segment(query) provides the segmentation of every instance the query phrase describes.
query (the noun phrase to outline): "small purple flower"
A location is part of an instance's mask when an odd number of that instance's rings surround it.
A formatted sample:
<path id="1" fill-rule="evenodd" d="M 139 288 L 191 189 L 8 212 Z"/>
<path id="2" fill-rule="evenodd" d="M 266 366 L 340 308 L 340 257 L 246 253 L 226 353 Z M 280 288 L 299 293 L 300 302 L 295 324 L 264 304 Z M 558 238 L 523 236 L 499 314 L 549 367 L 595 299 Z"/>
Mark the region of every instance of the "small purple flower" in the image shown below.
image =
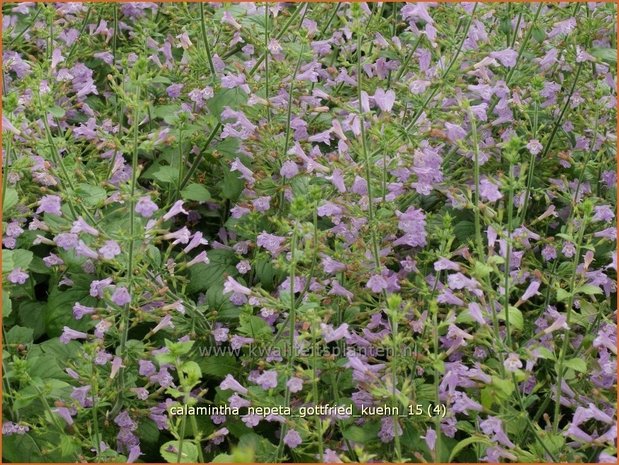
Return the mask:
<path id="1" fill-rule="evenodd" d="M 189 213 L 183 208 L 184 201 L 182 200 L 177 200 L 170 209 L 163 217 L 163 221 L 166 221 L 177 215 L 181 213 L 182 213 L 186 215 Z"/>
<path id="2" fill-rule="evenodd" d="M 65 250 L 69 250 L 74 249 L 77 247 L 79 239 L 77 234 L 71 233 L 61 233 L 56 236 L 54 240 L 57 246 Z"/>
<path id="3" fill-rule="evenodd" d="M 26 272 L 24 272 L 21 268 L 17 267 L 10 272 L 7 277 L 8 281 L 14 284 L 24 284 L 27 280 L 29 276 Z"/>
<path id="4" fill-rule="evenodd" d="M 183 88 L 183 84 L 176 83 L 171 85 L 166 88 L 166 91 L 169 97 L 174 99 L 179 97 Z"/>
<path id="5" fill-rule="evenodd" d="M 80 216 L 73 222 L 72 227 L 70 232 L 76 234 L 80 234 L 78 233 L 84 232 L 91 235 L 95 237 L 99 235 L 99 231 L 90 225 Z"/>
<path id="6" fill-rule="evenodd" d="M 43 213 L 47 213 L 59 216 L 62 216 L 61 207 L 61 197 L 54 195 L 44 195 L 39 202 L 39 206 L 36 212 L 38 214 Z"/>
<path id="7" fill-rule="evenodd" d="M 284 242 L 285 238 L 267 233 L 268 232 L 264 231 L 258 235 L 256 243 L 259 247 L 263 247 L 267 250 L 274 256 L 278 255 L 280 251 L 282 242 Z"/>
<path id="8" fill-rule="evenodd" d="M 273 370 L 269 370 L 264 372 L 256 378 L 255 382 L 259 385 L 264 389 L 269 389 L 277 387 L 277 371 Z"/>
<path id="9" fill-rule="evenodd" d="M 379 275 L 372 275 L 366 284 L 366 287 L 376 293 L 382 292 L 384 290 L 389 286 L 383 276 Z"/>
<path id="10" fill-rule="evenodd" d="M 105 259 L 110 260 L 121 253 L 121 250 L 119 245 L 116 241 L 112 240 L 108 240 L 98 251 L 101 256 Z"/>
<path id="11" fill-rule="evenodd" d="M 300 445 L 302 443 L 302 439 L 298 432 L 292 429 L 290 429 L 286 434 L 284 437 L 284 443 L 289 447 L 293 449 Z"/>
<path id="12" fill-rule="evenodd" d="M 508 355 L 508 356 L 504 362 L 504 366 L 506 370 L 510 372 L 514 372 L 521 368 L 522 368 L 523 365 L 518 354 L 512 353 Z"/>
<path id="13" fill-rule="evenodd" d="M 295 377 L 293 377 L 288 380 L 286 384 L 288 388 L 291 393 L 295 393 L 301 391 L 303 387 L 303 383 L 302 379 Z"/>
<path id="14" fill-rule="evenodd" d="M 504 66 L 510 68 L 515 67 L 518 54 L 519 53 L 510 48 L 508 48 L 503 50 L 490 53 L 491 57 L 496 59 Z"/>
<path id="15" fill-rule="evenodd" d="M 245 295 L 251 295 L 251 290 L 237 282 L 235 279 L 230 276 L 229 275 L 224 283 L 224 287 L 223 294 L 234 293 L 239 293 Z"/>
<path id="16" fill-rule="evenodd" d="M 531 139 L 526 146 L 529 151 L 533 156 L 537 155 L 542 151 L 543 147 L 543 145 L 536 139 Z"/>
<path id="17" fill-rule="evenodd" d="M 219 387 L 223 390 L 231 390 L 239 394 L 243 395 L 247 394 L 248 390 L 239 383 L 235 379 L 232 375 L 228 374 L 220 384 Z"/>
<path id="18" fill-rule="evenodd" d="M 29 427 L 25 425 L 21 425 L 10 421 L 4 421 L 2 427 L 2 436 L 9 436 L 15 434 L 22 435 L 29 431 Z"/>
<path id="19" fill-rule="evenodd" d="M 61 343 L 66 344 L 73 340 L 78 339 L 86 339 L 89 334 L 78 331 L 72 329 L 66 326 L 63 327 L 63 332 L 59 339 Z"/>
<path id="20" fill-rule="evenodd" d="M 79 320 L 83 318 L 83 316 L 91 314 L 95 312 L 95 308 L 86 306 L 83 305 L 78 302 L 76 302 L 73 307 L 73 315 L 75 319 Z"/>
<path id="21" fill-rule="evenodd" d="M 297 175 L 299 171 L 298 167 L 296 163 L 290 160 L 286 160 L 283 164 L 280 170 L 280 175 L 285 178 L 289 179 L 292 178 Z"/>
<path id="22" fill-rule="evenodd" d="M 111 299 L 113 303 L 119 306 L 123 306 L 131 302 L 131 296 L 128 291 L 126 287 L 117 287 L 112 295 Z"/>
<path id="23" fill-rule="evenodd" d="M 148 196 L 144 196 L 139 199 L 136 203 L 135 208 L 135 212 L 145 218 L 150 218 L 159 208 Z"/>
<path id="24" fill-rule="evenodd" d="M 480 181 L 480 190 L 479 192 L 481 197 L 486 200 L 491 202 L 495 202 L 503 197 L 497 186 L 486 178 L 485 178 Z"/>
<path id="25" fill-rule="evenodd" d="M 611 222 L 615 217 L 614 213 L 612 209 L 609 205 L 602 205 L 594 207 L 595 212 L 592 221 L 596 222 L 598 221 Z"/>
<path id="26" fill-rule="evenodd" d="M 392 90 L 387 90 L 386 93 L 383 89 L 379 88 L 375 90 L 374 100 L 376 104 L 382 111 L 387 113 L 391 111 L 395 102 L 396 98 L 395 92 Z"/>
<path id="27" fill-rule="evenodd" d="M 526 301 L 532 297 L 539 294 L 538 290 L 540 286 L 541 282 L 536 280 L 531 282 L 520 299 L 522 302 Z"/>
<path id="28" fill-rule="evenodd" d="M 339 340 L 343 338 L 347 339 L 351 337 L 350 333 L 348 331 L 348 324 L 346 323 L 341 324 L 337 329 L 333 329 L 333 326 L 321 322 L 321 329 L 324 340 L 327 343 Z"/>

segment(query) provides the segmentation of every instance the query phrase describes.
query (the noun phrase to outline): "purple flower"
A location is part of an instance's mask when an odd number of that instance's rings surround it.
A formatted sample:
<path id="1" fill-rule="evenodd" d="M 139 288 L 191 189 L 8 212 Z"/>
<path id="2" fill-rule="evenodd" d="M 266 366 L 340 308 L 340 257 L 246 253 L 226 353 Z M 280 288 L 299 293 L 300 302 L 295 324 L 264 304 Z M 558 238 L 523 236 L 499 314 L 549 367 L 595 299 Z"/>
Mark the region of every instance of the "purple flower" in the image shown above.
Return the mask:
<path id="1" fill-rule="evenodd" d="M 73 388 L 73 390 L 71 394 L 71 398 L 77 400 L 79 404 L 83 407 L 88 407 L 92 406 L 92 398 L 87 397 L 89 390 L 90 392 L 91 386 L 87 385 L 82 387 L 77 388 Z"/>
<path id="2" fill-rule="evenodd" d="M 47 213 L 59 216 L 62 216 L 61 207 L 61 197 L 54 195 L 44 195 L 39 202 L 39 206 L 36 212 L 38 214 L 43 213 Z"/>
<path id="3" fill-rule="evenodd" d="M 303 383 L 302 379 L 295 377 L 293 377 L 288 380 L 286 384 L 288 388 L 291 393 L 295 393 L 301 391 L 303 387 Z"/>
<path id="4" fill-rule="evenodd" d="M 183 84 L 176 83 L 171 85 L 166 88 L 167 95 L 171 98 L 178 98 L 180 95 L 183 88 Z"/>
<path id="5" fill-rule="evenodd" d="M 348 331 L 348 324 L 346 323 L 341 324 L 338 328 L 334 330 L 332 325 L 321 323 L 321 331 L 324 339 L 327 343 L 339 340 L 343 338 L 348 339 L 352 336 L 350 334 Z"/>
<path id="6" fill-rule="evenodd" d="M 98 251 L 101 256 L 105 259 L 110 260 L 121 253 L 120 245 L 115 241 L 109 239 Z"/>
<path id="7" fill-rule="evenodd" d="M 112 295 L 111 299 L 113 303 L 119 306 L 123 306 L 131 302 L 131 296 L 128 291 L 126 287 L 117 287 Z"/>
<path id="8" fill-rule="evenodd" d="M 86 306 L 83 305 L 78 302 L 76 302 L 73 307 L 73 314 L 74 318 L 78 320 L 82 319 L 84 315 L 86 315 L 91 314 L 95 312 L 95 308 Z"/>
<path id="9" fill-rule="evenodd" d="M 434 429 L 430 428 L 427 428 L 425 436 L 421 436 L 425 441 L 430 451 L 434 451 L 437 435 Z"/>
<path id="10" fill-rule="evenodd" d="M 286 434 L 284 437 L 284 442 L 287 446 L 291 448 L 295 448 L 300 445 L 302 441 L 301 437 L 298 432 L 292 429 L 290 429 Z"/>
<path id="11" fill-rule="evenodd" d="M 289 179 L 292 178 L 297 175 L 299 171 L 296 163 L 290 160 L 286 160 L 283 164 L 280 170 L 280 175 L 285 178 Z"/>
<path id="12" fill-rule="evenodd" d="M 181 213 L 182 213 L 186 215 L 189 213 L 183 208 L 183 200 L 177 200 L 170 209 L 163 217 L 163 221 L 166 221 L 177 215 Z"/>
<path id="13" fill-rule="evenodd" d="M 112 285 L 112 278 L 107 278 L 103 280 L 96 280 L 91 282 L 90 287 L 90 295 L 93 297 L 103 298 L 103 290 L 108 287 Z"/>
<path id="14" fill-rule="evenodd" d="M 88 334 L 78 331 L 72 329 L 66 326 L 63 327 L 63 332 L 59 339 L 61 343 L 66 344 L 73 340 L 78 339 L 86 339 L 88 336 Z"/>
<path id="15" fill-rule="evenodd" d="M 425 216 L 424 212 L 420 209 L 416 209 L 411 206 L 403 213 L 399 211 L 396 211 L 399 221 L 398 225 L 401 231 L 405 233 L 401 238 L 394 241 L 393 245 L 408 245 L 412 247 L 422 247 L 426 245 Z"/>
<path id="16" fill-rule="evenodd" d="M 2 427 L 2 436 L 9 436 L 15 434 L 22 435 L 30 430 L 28 426 L 24 425 L 17 424 L 10 421 L 4 421 Z"/>
<path id="17" fill-rule="evenodd" d="M 245 295 L 251 295 L 251 290 L 237 282 L 232 276 L 228 276 L 224 283 L 224 287 L 223 294 L 233 293 L 237 293 Z"/>
<path id="18" fill-rule="evenodd" d="M 523 365 L 518 354 L 512 353 L 508 355 L 503 364 L 506 370 L 510 372 L 514 372 L 521 368 L 522 368 Z"/>
<path id="19" fill-rule="evenodd" d="M 378 293 L 383 291 L 383 290 L 387 289 L 388 285 L 386 281 L 383 276 L 379 275 L 372 275 L 366 284 L 366 287 L 372 290 L 372 292 Z"/>
<path id="20" fill-rule="evenodd" d="M 269 370 L 264 372 L 258 376 L 255 381 L 259 385 L 264 389 L 269 389 L 277 387 L 277 371 L 273 370 Z"/>
<path id="21" fill-rule="evenodd" d="M 485 178 L 480 181 L 480 196 L 484 199 L 491 202 L 495 202 L 503 197 L 499 190 L 497 186 L 486 178 Z"/>
<path id="22" fill-rule="evenodd" d="M 390 112 L 392 109 L 395 102 L 396 96 L 394 90 L 387 90 L 386 93 L 383 89 L 379 88 L 375 90 L 374 100 L 377 106 L 384 112 Z"/>
<path id="23" fill-rule="evenodd" d="M 264 231 L 258 235 L 256 242 L 257 246 L 261 247 L 267 250 L 274 256 L 278 255 L 281 249 L 282 245 L 281 244 L 285 241 L 285 237 L 278 236 L 270 234 Z"/>
<path id="24" fill-rule="evenodd" d="M 145 218 L 151 218 L 154 212 L 158 210 L 158 206 L 147 196 L 143 196 L 136 203 L 135 208 L 135 212 Z"/>
<path id="25" fill-rule="evenodd" d="M 491 57 L 496 59 L 504 66 L 510 68 L 515 67 L 518 54 L 519 53 L 510 48 L 508 48 L 503 50 L 490 53 Z"/>
<path id="26" fill-rule="evenodd" d="M 225 390 L 231 390 L 239 394 L 243 395 L 247 394 L 248 390 L 235 380 L 235 379 L 232 375 L 228 374 L 220 384 L 220 389 Z"/>
<path id="27" fill-rule="evenodd" d="M 594 206 L 595 213 L 592 219 L 595 222 L 599 221 L 610 222 L 614 219 L 615 215 L 612 209 L 609 205 Z"/>
<path id="28" fill-rule="evenodd" d="M 91 235 L 95 237 L 99 235 L 99 231 L 93 227 L 88 224 L 80 215 L 72 224 L 71 233 L 78 234 L 84 232 Z"/>
<path id="29" fill-rule="evenodd" d="M 21 269 L 22 268 L 17 267 L 10 272 L 7 277 L 8 281 L 14 284 L 23 284 L 27 281 L 28 277 L 28 274 Z"/>
<path id="30" fill-rule="evenodd" d="M 537 139 L 533 139 L 528 142 L 526 146 L 529 151 L 533 156 L 537 155 L 542 151 L 543 147 L 543 146 Z"/>
<path id="31" fill-rule="evenodd" d="M 536 280 L 531 282 L 520 299 L 522 302 L 526 301 L 532 297 L 539 294 L 538 290 L 540 286 L 541 282 Z"/>

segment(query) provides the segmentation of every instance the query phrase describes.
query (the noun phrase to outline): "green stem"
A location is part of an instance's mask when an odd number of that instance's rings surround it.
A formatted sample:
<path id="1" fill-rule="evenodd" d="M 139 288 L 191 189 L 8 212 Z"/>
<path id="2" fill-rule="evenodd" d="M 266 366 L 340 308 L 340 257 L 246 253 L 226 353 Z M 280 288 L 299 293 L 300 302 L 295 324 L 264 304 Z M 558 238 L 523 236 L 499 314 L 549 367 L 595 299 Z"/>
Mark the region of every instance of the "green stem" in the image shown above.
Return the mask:
<path id="1" fill-rule="evenodd" d="M 473 143 L 474 157 L 474 205 L 475 203 L 474 211 L 475 219 L 474 217 L 475 236 L 476 244 L 480 257 L 484 258 L 485 254 L 483 247 L 483 243 L 481 235 L 480 204 L 480 176 L 479 153 L 479 149 L 477 129 L 476 119 L 472 112 L 469 109 L 469 117 L 471 124 L 471 134 Z"/>
<path id="2" fill-rule="evenodd" d="M 208 61 L 212 79 L 215 79 L 216 73 L 213 61 L 209 43 L 206 29 L 205 20 L 204 3 L 200 2 L 201 27 L 202 37 Z"/>
<path id="3" fill-rule="evenodd" d="M 268 103 L 269 97 L 269 52 L 268 48 L 269 38 L 269 5 L 268 1 L 265 5 L 265 32 L 264 36 L 265 58 L 265 98 Z M 267 103 L 267 119 L 270 123 L 271 119 L 271 110 L 270 105 L 271 104 Z"/>

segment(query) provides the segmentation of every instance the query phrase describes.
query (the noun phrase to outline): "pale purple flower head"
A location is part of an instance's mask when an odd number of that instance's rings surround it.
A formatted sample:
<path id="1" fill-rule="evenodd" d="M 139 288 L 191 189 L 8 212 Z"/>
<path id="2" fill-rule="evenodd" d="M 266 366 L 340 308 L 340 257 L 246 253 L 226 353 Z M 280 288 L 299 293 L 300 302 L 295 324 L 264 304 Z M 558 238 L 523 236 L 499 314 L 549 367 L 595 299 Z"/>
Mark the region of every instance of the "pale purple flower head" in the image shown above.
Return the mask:
<path id="1" fill-rule="evenodd" d="M 54 214 L 52 215 L 62 216 L 61 205 L 61 197 L 54 195 L 44 195 L 39 202 L 39 206 L 36 212 L 38 214 L 43 213 Z"/>
<path id="2" fill-rule="evenodd" d="M 377 88 L 375 92 L 374 99 L 375 103 L 382 111 L 387 113 L 391 111 L 395 102 L 396 98 L 395 92 L 392 90 L 385 91 L 381 88 Z"/>
<path id="3" fill-rule="evenodd" d="M 519 53 L 510 48 L 508 48 L 503 50 L 490 53 L 491 57 L 496 59 L 504 66 L 510 68 L 515 67 L 518 54 Z"/>
<path id="4" fill-rule="evenodd" d="M 521 368 L 522 368 L 523 365 L 518 354 L 512 353 L 507 356 L 504 362 L 504 366 L 506 370 L 510 372 L 514 372 Z"/>
<path id="5" fill-rule="evenodd" d="M 128 291 L 126 287 L 117 287 L 114 291 L 112 295 L 111 299 L 113 303 L 119 306 L 123 306 L 131 302 L 131 296 Z"/>
<path id="6" fill-rule="evenodd" d="M 21 269 L 22 268 L 17 267 L 10 272 L 7 277 L 8 281 L 14 284 L 23 284 L 27 281 L 28 277 L 28 274 Z"/>
<path id="7" fill-rule="evenodd" d="M 269 389 L 277 387 L 277 371 L 273 370 L 268 370 L 259 375 L 256 379 L 255 382 L 259 385 L 264 389 Z"/>
<path id="8" fill-rule="evenodd" d="M 479 192 L 481 197 L 486 200 L 491 202 L 495 202 L 503 197 L 496 184 L 485 178 L 480 181 L 480 190 Z"/>
<path id="9" fill-rule="evenodd" d="M 98 251 L 99 253 L 104 259 L 111 260 L 122 252 L 119 245 L 116 241 L 112 240 L 108 240 Z"/>
<path id="10" fill-rule="evenodd" d="M 182 200 L 177 200 L 173 205 L 167 213 L 163 216 L 163 220 L 166 221 L 177 215 L 181 213 L 182 213 L 186 215 L 189 213 L 183 208 L 184 201 Z"/>
<path id="11" fill-rule="evenodd" d="M 86 339 L 89 335 L 86 333 L 74 330 L 66 326 L 63 327 L 63 332 L 59 339 L 61 343 L 66 344 L 73 340 L 78 339 Z"/>
<path id="12" fill-rule="evenodd" d="M 223 390 L 231 390 L 239 394 L 243 395 L 247 394 L 248 390 L 239 383 L 235 379 L 232 375 L 228 374 L 221 383 L 219 387 Z"/>
<path id="13" fill-rule="evenodd" d="M 286 383 L 288 388 L 291 393 L 295 393 L 301 391 L 303 387 L 303 383 L 302 379 L 296 377 L 292 377 Z"/>
<path id="14" fill-rule="evenodd" d="M 158 210 L 158 206 L 147 196 L 143 196 L 136 203 L 135 208 L 135 212 L 145 218 L 151 218 L 154 212 Z"/>
<path id="15" fill-rule="evenodd" d="M 292 178 L 297 175 L 299 171 L 298 167 L 296 163 L 290 160 L 286 160 L 283 164 L 280 170 L 280 175 L 285 178 L 289 179 Z"/>
<path id="16" fill-rule="evenodd" d="M 290 428 L 284 437 L 284 442 L 287 446 L 291 448 L 295 448 L 301 444 L 302 443 L 302 439 L 298 432 Z"/>
<path id="17" fill-rule="evenodd" d="M 285 240 L 285 237 L 277 236 L 264 231 L 258 235 L 256 243 L 259 247 L 262 247 L 270 252 L 274 256 L 278 255 L 281 250 L 282 244 Z"/>

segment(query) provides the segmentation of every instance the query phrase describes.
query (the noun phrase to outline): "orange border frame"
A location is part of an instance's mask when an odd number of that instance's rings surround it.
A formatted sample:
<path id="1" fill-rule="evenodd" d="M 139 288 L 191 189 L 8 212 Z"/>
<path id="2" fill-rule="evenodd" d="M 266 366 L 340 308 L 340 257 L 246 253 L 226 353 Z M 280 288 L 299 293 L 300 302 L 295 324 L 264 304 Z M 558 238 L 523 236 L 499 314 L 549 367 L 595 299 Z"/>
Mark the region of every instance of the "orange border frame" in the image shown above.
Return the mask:
<path id="1" fill-rule="evenodd" d="M 568 0 L 564 2 L 557 0 L 534 1 L 526 0 L 477 0 L 476 3 L 588 3 L 588 0 Z M 335 0 L 287 0 L 285 3 L 360 3 L 364 0 L 351 0 L 347 1 Z M 138 3 L 134 0 L 82 0 L 77 3 Z M 156 3 L 209 3 L 209 0 L 161 0 L 156 0 Z M 3 176 L 2 170 L 4 155 L 2 141 L 2 132 L 0 129 L 0 184 Z M 617 150 L 616 156 L 617 189 L 619 192 L 619 141 L 615 141 Z M 237 1 L 227 0 L 222 0 L 218 3 L 247 3 L 254 2 L 257 0 L 241 0 Z M 415 3 L 408 0 L 385 0 L 384 3 Z M 598 3 L 614 3 L 619 11 L 619 0 L 603 0 Z M 246 465 L 277 465 L 273 463 L 256 462 L 247 462 Z M 616 94 L 619 89 L 619 61 L 616 66 L 617 71 L 616 86 Z M 617 379 L 615 385 L 619 387 L 619 358 L 616 362 Z M 439 3 L 466 3 L 456 0 L 438 0 Z M 0 66 L 2 66 L 3 50 L 3 44 L 0 40 Z M 2 434 L 0 434 L 0 465 L 2 462 Z M 45 463 L 63 463 L 61 462 L 26 462 L 30 464 L 41 465 Z M 616 322 L 619 328 L 619 302 L 616 311 Z M 2 335 L 0 331 L 0 357 L 2 353 L 3 347 L 2 340 Z M 52 3 L 44 0 L 33 0 L 33 3 Z M 70 3 L 72 0 L 58 0 L 54 3 Z M 280 0 L 265 0 L 269 3 L 284 3 Z M 619 133 L 619 115 L 616 122 L 616 133 Z M 396 465 L 396 462 L 380 462 L 385 465 Z M 15 0 L 10 3 L 25 3 L 25 0 Z M 428 3 L 432 0 L 418 0 L 417 3 Z M 378 3 L 378 0 L 368 0 L 364 3 Z M 619 216 L 619 209 L 616 205 L 616 221 Z M 534 462 L 533 465 L 541 465 L 548 462 Z M 618 20 L 616 33 L 619 37 L 619 22 Z M 617 243 L 615 252 L 619 252 L 619 241 Z M 0 398 L 2 398 L 2 384 L 0 384 Z M 615 408 L 619 411 L 619 397 Z M 0 73 L 0 87 L 3 85 L 2 77 Z M 2 228 L 0 224 L 0 243 L 2 236 Z M 0 247 L 0 265 L 2 262 L 2 253 Z M 2 412 L 0 408 L 0 425 L 2 422 Z M 314 465 L 310 463 L 300 463 L 297 465 Z M 2 111 L 2 102 L 0 98 L 0 114 Z M 0 23 L 2 23 L 2 13 L 0 9 Z M 0 303 L 0 319 L 2 316 L 2 309 Z M 619 99 L 616 107 L 619 114 Z M 2 219 L 2 212 L 0 208 L 0 222 Z M 2 289 L 0 285 L 0 299 L 2 296 Z M 619 444 L 619 430 L 616 437 Z M 472 463 L 463 463 L 463 465 L 475 465 Z M 2 376 L 2 366 L 0 366 L 0 376 Z M 4 201 L 0 196 L 0 205 Z M 533 463 L 531 462 L 513 462 L 517 463 Z M 0 0 L 0 6 L 5 2 Z M 619 350 L 619 340 L 616 346 Z M 189 465 L 198 465 L 198 463 L 193 463 Z M 149 462 L 153 465 L 158 463 Z M 109 463 L 103 465 L 113 465 Z"/>

